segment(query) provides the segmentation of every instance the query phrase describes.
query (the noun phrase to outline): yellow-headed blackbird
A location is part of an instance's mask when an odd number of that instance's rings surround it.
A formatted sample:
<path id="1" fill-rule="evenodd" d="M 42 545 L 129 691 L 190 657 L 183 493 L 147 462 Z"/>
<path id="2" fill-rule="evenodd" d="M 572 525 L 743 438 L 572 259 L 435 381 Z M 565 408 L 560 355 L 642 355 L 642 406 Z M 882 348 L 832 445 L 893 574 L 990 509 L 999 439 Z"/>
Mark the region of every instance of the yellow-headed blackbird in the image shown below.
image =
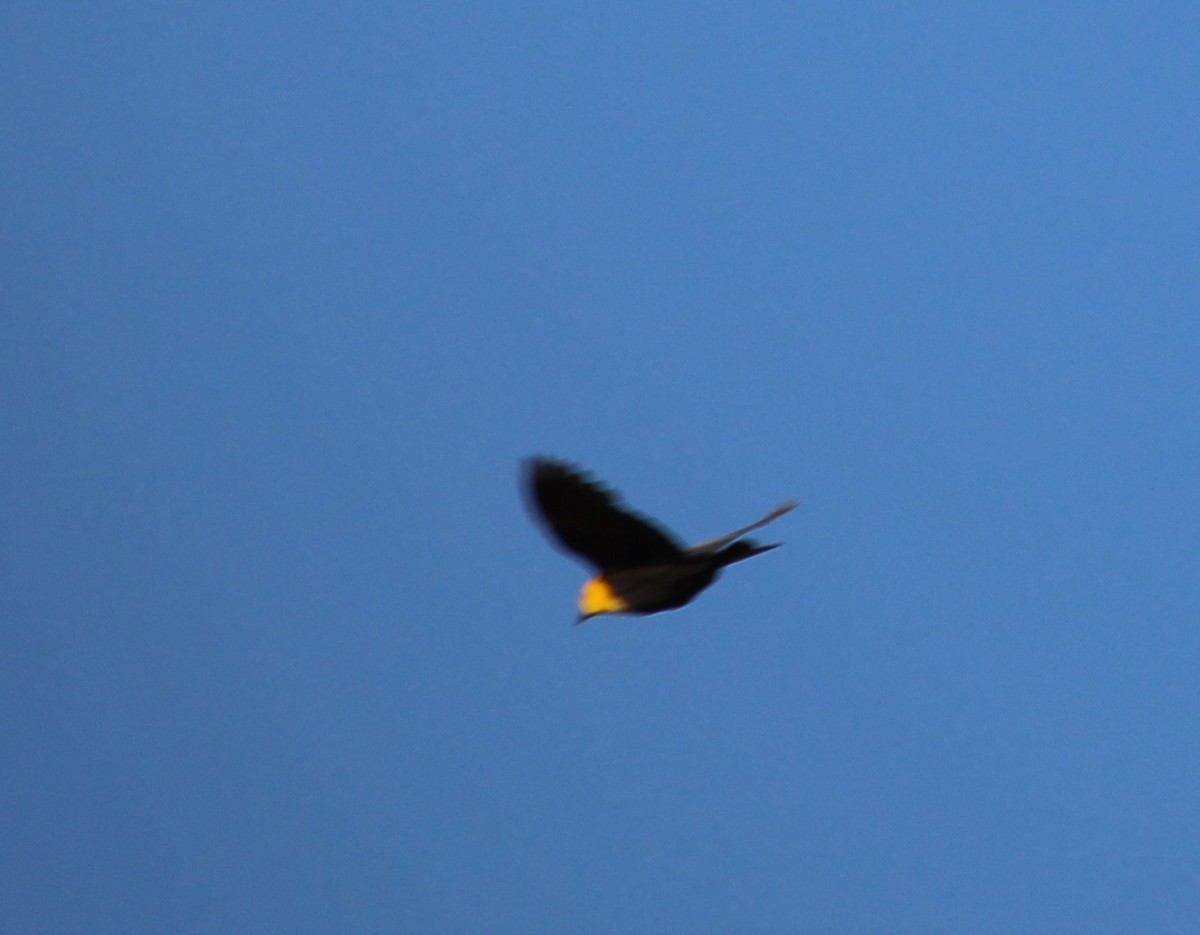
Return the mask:
<path id="1" fill-rule="evenodd" d="M 653 522 L 625 508 L 614 493 L 596 483 L 572 464 L 536 457 L 525 463 L 530 504 L 556 542 L 594 567 L 600 574 L 585 584 L 579 597 L 579 622 L 600 614 L 649 614 L 682 607 L 712 583 L 724 566 L 775 549 L 779 544 L 763 545 L 740 537 L 771 522 L 793 509 L 796 503 L 785 503 L 751 526 L 689 548 Z"/>

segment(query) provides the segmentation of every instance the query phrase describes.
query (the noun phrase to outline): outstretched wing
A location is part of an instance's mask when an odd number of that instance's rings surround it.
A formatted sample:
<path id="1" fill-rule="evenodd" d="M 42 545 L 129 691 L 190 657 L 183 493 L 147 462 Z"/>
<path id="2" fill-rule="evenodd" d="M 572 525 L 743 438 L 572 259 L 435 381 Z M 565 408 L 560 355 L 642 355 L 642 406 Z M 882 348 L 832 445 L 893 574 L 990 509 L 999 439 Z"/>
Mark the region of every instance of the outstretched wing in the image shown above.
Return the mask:
<path id="1" fill-rule="evenodd" d="M 794 509 L 798 504 L 794 501 L 790 501 L 781 505 L 762 519 L 748 526 L 726 535 L 688 548 L 687 552 L 694 555 L 715 553 L 744 535 L 769 524 Z"/>
<path id="2" fill-rule="evenodd" d="M 670 534 L 649 520 L 624 508 L 616 494 L 596 483 L 570 464 L 536 457 L 526 464 L 531 503 L 553 536 L 563 547 L 587 561 L 603 573 L 678 560 L 683 546 Z"/>

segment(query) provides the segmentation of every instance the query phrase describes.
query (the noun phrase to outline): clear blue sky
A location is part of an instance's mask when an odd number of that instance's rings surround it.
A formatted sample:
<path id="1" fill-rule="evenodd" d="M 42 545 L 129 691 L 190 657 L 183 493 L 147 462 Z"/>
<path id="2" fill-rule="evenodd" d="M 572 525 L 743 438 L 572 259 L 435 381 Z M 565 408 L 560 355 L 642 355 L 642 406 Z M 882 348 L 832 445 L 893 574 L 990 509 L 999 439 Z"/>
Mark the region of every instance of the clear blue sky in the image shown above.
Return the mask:
<path id="1" fill-rule="evenodd" d="M 1200 932 L 1200 421 L 1200 12 L 1190 3 L 542 3 L 209 3 L 10 4 L 0 35 L 0 306 L 0 579 L 0 905 L 12 933 L 854 933 L 1087 935 Z M 687 539 L 715 537 L 793 496 L 804 505 L 770 530 L 786 547 L 738 567 L 686 610 L 570 626 L 585 569 L 553 550 L 521 510 L 516 461 L 536 452 L 578 460 Z"/>

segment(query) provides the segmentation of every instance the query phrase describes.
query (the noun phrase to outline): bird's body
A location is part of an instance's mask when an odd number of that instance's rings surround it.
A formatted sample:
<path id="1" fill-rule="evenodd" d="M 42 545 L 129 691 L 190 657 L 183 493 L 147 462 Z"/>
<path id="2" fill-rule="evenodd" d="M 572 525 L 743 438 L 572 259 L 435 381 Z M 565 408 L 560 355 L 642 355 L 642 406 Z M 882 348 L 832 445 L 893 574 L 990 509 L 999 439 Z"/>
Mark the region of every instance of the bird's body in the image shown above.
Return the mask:
<path id="1" fill-rule="evenodd" d="M 528 492 L 533 510 L 559 544 L 594 567 L 600 574 L 585 584 L 579 599 L 580 621 L 602 614 L 651 614 L 684 606 L 713 582 L 724 566 L 773 549 L 778 545 L 762 545 L 740 537 L 773 521 L 795 507 L 787 502 L 757 523 L 711 541 L 688 548 L 653 522 L 625 508 L 611 492 L 597 484 L 570 464 L 538 457 L 527 463 Z"/>

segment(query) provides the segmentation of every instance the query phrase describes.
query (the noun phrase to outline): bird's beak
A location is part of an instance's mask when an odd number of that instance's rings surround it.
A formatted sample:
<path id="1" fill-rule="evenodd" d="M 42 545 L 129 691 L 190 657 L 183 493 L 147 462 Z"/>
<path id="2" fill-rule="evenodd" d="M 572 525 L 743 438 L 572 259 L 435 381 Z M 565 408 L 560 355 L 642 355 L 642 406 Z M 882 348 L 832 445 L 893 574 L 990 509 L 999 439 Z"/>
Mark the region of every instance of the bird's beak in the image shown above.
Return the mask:
<path id="1" fill-rule="evenodd" d="M 577 626 L 585 622 L 592 616 L 591 614 L 579 613 L 576 618 L 573 625 Z"/>

